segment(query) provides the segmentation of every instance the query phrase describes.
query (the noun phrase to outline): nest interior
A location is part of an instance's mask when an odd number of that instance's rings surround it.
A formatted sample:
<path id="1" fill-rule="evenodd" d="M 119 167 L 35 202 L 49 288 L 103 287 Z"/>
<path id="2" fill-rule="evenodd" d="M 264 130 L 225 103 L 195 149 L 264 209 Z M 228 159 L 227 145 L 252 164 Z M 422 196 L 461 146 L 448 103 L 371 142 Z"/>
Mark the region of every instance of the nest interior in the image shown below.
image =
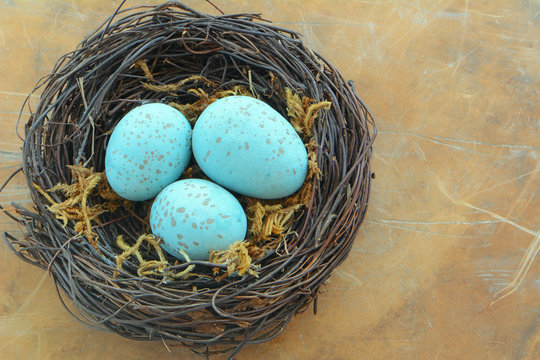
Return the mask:
<path id="1" fill-rule="evenodd" d="M 226 352 L 232 357 L 246 344 L 268 341 L 280 333 L 296 312 L 305 310 L 310 302 L 316 301 L 320 286 L 347 256 L 366 212 L 371 177 L 370 160 L 375 129 L 373 118 L 350 82 L 345 80 L 335 67 L 303 44 L 299 34 L 273 25 L 256 14 L 212 15 L 200 13 L 176 1 L 154 7 L 144 6 L 118 11 L 74 50 L 60 58 L 50 75 L 41 80 L 34 91 L 41 91 L 39 104 L 26 124 L 22 169 L 27 180 L 35 207 L 31 211 L 15 204 L 18 215 L 4 212 L 20 224 L 25 233 L 21 238 L 4 234 L 10 248 L 24 260 L 51 272 L 62 298 L 68 297 L 76 309 L 76 317 L 87 325 L 108 329 L 133 340 L 174 340 L 204 354 Z M 211 277 L 165 281 L 161 278 L 137 275 L 137 261 L 127 258 L 118 274 L 116 259 L 120 252 L 115 239 L 120 235 L 134 241 L 144 232 L 147 204 L 137 204 L 122 217 L 115 212 L 100 214 L 100 226 L 94 227 L 96 246 L 75 230 L 72 221 L 66 224 L 48 209 L 50 203 L 38 189 L 50 189 L 59 183 L 72 184 L 74 180 L 70 165 L 79 165 L 103 171 L 107 139 L 115 125 L 128 110 L 148 100 L 181 104 L 193 103 L 197 98 L 190 89 L 201 87 L 200 82 L 182 83 L 192 77 L 202 77 L 214 83 L 209 92 L 243 87 L 287 117 L 286 88 L 317 102 L 328 100 L 333 105 L 314 121 L 311 137 L 317 144 L 315 155 L 322 176 L 312 178 L 310 201 L 294 222 L 280 245 L 257 260 L 258 276 L 228 277 L 219 282 Z M 175 90 L 157 92 L 143 85 L 146 81 L 159 86 L 176 84 Z M 63 201 L 61 194 L 52 193 L 51 200 Z M 178 270 L 186 269 L 191 263 L 175 265 Z M 89 198 L 89 203 L 100 202 L 99 198 Z"/>

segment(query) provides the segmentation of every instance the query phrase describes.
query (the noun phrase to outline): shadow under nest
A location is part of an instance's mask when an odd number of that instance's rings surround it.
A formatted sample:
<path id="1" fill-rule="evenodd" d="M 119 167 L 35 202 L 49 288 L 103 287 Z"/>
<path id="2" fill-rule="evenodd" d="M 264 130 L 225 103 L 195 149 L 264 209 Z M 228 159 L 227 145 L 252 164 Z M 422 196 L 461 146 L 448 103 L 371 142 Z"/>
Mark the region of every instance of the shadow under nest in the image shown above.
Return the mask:
<path id="1" fill-rule="evenodd" d="M 214 16 L 198 12 L 178 2 L 170 2 L 156 7 L 144 6 L 118 11 L 74 50 L 60 58 L 51 74 L 40 81 L 34 91 L 41 91 L 39 104 L 26 124 L 23 151 L 23 169 L 34 203 L 34 210 L 28 210 L 14 203 L 18 215 L 3 211 L 20 224 L 25 234 L 21 239 L 6 233 L 4 237 L 12 250 L 24 260 L 49 271 L 59 289 L 60 298 L 68 297 L 76 309 L 75 317 L 86 324 L 138 340 L 174 341 L 202 354 L 226 353 L 232 358 L 244 345 L 265 342 L 278 335 L 297 312 L 305 310 L 313 300 L 316 313 L 316 300 L 320 287 L 347 256 L 366 212 L 371 178 L 370 159 L 376 130 L 374 120 L 352 85 L 327 60 L 304 46 L 298 33 L 272 25 L 255 14 L 242 14 Z M 150 230 L 145 220 L 151 202 L 138 203 L 99 215 L 99 226 L 94 226 L 96 247 L 76 231 L 72 221 L 64 222 L 47 209 L 50 203 L 39 189 L 50 189 L 59 183 L 74 184 L 70 165 L 84 166 L 98 172 L 103 171 L 106 146 L 111 130 L 127 111 L 147 101 L 181 104 L 191 104 L 202 99 L 197 89 L 211 95 L 226 90 L 243 89 L 262 100 L 288 118 L 286 89 L 316 103 L 331 101 L 331 109 L 321 111 L 303 141 L 317 143 L 313 150 L 320 175 L 311 177 L 309 202 L 295 215 L 277 247 L 269 249 L 255 261 L 258 275 L 227 276 L 218 281 L 212 275 L 212 264 L 202 262 L 176 263 L 170 255 L 165 255 L 174 271 L 183 271 L 192 263 L 203 277 L 168 279 L 137 275 L 138 262 L 132 257 L 124 260 L 120 272 L 115 259 L 122 251 L 115 242 L 120 234 L 131 243 Z M 141 249 L 147 258 L 158 258 L 155 249 L 150 246 Z M 89 196 L 88 205 L 93 206 L 105 200 L 98 196 Z M 55 203 L 65 200 L 61 193 L 49 192 Z M 159 91 L 145 84 L 161 87 Z"/>

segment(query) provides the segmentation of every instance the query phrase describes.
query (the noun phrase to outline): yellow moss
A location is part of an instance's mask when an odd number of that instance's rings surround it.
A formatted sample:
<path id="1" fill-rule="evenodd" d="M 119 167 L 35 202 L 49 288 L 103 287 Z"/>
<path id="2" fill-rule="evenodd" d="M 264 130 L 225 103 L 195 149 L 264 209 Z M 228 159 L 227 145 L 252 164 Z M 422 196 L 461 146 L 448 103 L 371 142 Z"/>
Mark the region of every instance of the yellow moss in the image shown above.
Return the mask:
<path id="1" fill-rule="evenodd" d="M 123 250 L 122 254 L 116 256 L 117 271 L 114 271 L 113 278 L 116 278 L 122 268 L 122 265 L 125 260 L 132 256 L 136 257 L 139 263 L 137 273 L 139 277 L 153 275 L 168 278 L 184 278 L 188 277 L 196 265 L 189 265 L 184 271 L 176 273 L 168 270 L 170 264 L 166 259 L 160 245 L 161 239 L 152 234 L 142 234 L 134 244 L 130 246 L 123 240 L 123 236 L 119 235 L 116 240 L 117 246 Z M 158 254 L 159 260 L 145 260 L 139 250 L 145 241 L 154 248 Z M 190 261 L 189 256 L 181 250 L 181 254 L 185 257 L 186 263 Z"/>
<path id="2" fill-rule="evenodd" d="M 288 221 L 291 220 L 296 211 L 304 205 L 299 203 L 285 207 L 285 209 L 281 204 L 269 205 L 264 205 L 259 201 L 251 200 L 246 210 L 247 216 L 251 223 L 249 231 L 253 238 L 252 243 L 257 243 L 261 241 L 265 241 L 270 239 L 272 235 L 276 235 L 279 237 L 284 234 L 284 233 L 288 227 Z"/>
<path id="3" fill-rule="evenodd" d="M 313 139 L 311 139 L 308 144 L 305 145 L 308 152 L 308 173 L 306 178 L 310 180 L 315 176 L 317 178 L 322 174 L 320 169 L 317 164 L 317 155 L 316 151 L 318 147 L 317 142 Z"/>
<path id="4" fill-rule="evenodd" d="M 220 282 L 225 276 L 229 276 L 237 272 L 240 277 L 247 273 L 258 277 L 257 268 L 253 263 L 248 251 L 247 247 L 250 243 L 238 241 L 230 245 L 229 249 L 221 251 L 211 251 L 210 253 L 209 262 L 217 264 L 227 264 L 227 272 L 224 274 L 215 278 Z M 214 268 L 214 274 L 219 275 L 219 268 Z"/>
<path id="5" fill-rule="evenodd" d="M 304 136 L 305 138 L 309 138 L 312 134 L 312 128 L 314 121 L 322 109 L 330 110 L 331 102 L 325 101 L 315 103 L 315 100 L 307 97 L 300 98 L 298 94 L 292 92 L 291 88 L 286 88 L 285 91 L 287 106 L 287 112 L 290 118 L 291 124 L 299 134 Z"/>
<path id="6" fill-rule="evenodd" d="M 153 74 L 152 74 L 147 65 L 145 60 L 139 60 L 134 63 L 135 68 L 141 69 L 144 72 L 145 76 L 152 80 L 154 80 Z"/>
<path id="7" fill-rule="evenodd" d="M 172 84 L 167 84 L 159 85 L 147 83 L 143 82 L 142 85 L 145 89 L 156 92 L 160 93 L 164 93 L 173 94 L 183 88 L 187 83 L 201 81 L 207 86 L 212 87 L 216 87 L 217 85 L 216 83 L 202 76 L 194 75 L 196 76 L 191 76 L 176 83 Z"/>
<path id="8" fill-rule="evenodd" d="M 50 204 L 46 209 L 55 214 L 56 218 L 62 221 L 65 228 L 70 220 L 75 222 L 74 229 L 79 235 L 84 235 L 90 244 L 99 251 L 97 244 L 97 236 L 92 227 L 100 225 L 99 216 L 104 213 L 113 211 L 126 202 L 113 192 L 109 185 L 103 172 L 98 173 L 93 171 L 93 168 L 87 168 L 80 166 L 66 165 L 71 171 L 73 179 L 73 183 L 68 185 L 60 183 L 48 190 L 48 192 L 62 192 L 66 198 L 63 202 L 57 202 L 52 199 L 50 195 L 36 184 L 32 185 L 41 193 Z M 104 203 L 88 206 L 88 198 L 94 195 L 98 195 L 109 201 Z"/>
<path id="9" fill-rule="evenodd" d="M 169 105 L 175 108 L 184 114 L 189 121 L 193 124 L 200 115 L 210 104 L 219 99 L 224 97 L 238 95 L 252 96 L 250 92 L 244 87 L 240 85 L 236 85 L 231 90 L 220 90 L 211 95 L 207 94 L 202 88 L 194 89 L 190 89 L 187 91 L 200 98 L 196 101 L 188 104 L 180 104 L 173 102 L 169 102 Z"/>

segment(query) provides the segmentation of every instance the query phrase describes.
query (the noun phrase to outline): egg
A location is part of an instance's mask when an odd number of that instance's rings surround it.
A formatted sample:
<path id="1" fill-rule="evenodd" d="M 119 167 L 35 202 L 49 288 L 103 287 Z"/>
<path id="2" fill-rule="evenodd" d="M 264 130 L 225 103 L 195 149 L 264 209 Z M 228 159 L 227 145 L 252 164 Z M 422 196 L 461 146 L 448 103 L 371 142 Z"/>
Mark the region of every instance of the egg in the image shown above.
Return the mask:
<path id="1" fill-rule="evenodd" d="M 162 247 L 170 254 L 180 259 L 184 260 L 179 251 L 184 250 L 189 256 L 191 260 L 209 260 L 209 249 L 216 250 L 226 250 L 234 242 L 244 240 L 247 228 L 247 219 L 242 207 L 236 198 L 229 192 L 215 183 L 200 179 L 185 179 L 173 183 L 164 188 L 155 199 L 150 211 L 150 224 L 153 233 L 162 239 Z"/>
<path id="2" fill-rule="evenodd" d="M 130 111 L 118 122 L 111 135 L 107 146 L 105 160 L 105 170 L 108 182 L 113 190 L 123 198 L 134 201 L 141 201 L 153 198 L 166 186 L 179 178 L 186 168 L 191 158 L 191 140 L 192 132 L 190 124 L 182 113 L 170 106 L 159 103 L 149 103 L 137 107 Z"/>
<path id="3" fill-rule="evenodd" d="M 231 96 L 217 100 L 206 108 L 198 119 L 193 131 L 193 154 L 202 171 L 211 179 L 224 187 L 240 194 L 263 199 L 275 199 L 285 197 L 295 192 L 302 186 L 308 171 L 308 160 L 306 148 L 297 133 L 288 121 L 269 105 L 257 99 L 246 96 Z"/>

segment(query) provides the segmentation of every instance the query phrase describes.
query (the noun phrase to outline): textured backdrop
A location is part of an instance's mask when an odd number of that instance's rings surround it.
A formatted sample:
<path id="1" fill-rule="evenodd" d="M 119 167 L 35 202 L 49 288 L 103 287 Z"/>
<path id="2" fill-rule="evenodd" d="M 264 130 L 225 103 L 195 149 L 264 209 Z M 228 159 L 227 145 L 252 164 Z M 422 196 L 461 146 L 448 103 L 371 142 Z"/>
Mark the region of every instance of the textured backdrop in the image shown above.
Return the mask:
<path id="1" fill-rule="evenodd" d="M 533 264 L 520 290 L 491 307 L 492 295 L 510 282 L 529 244 L 540 234 L 540 215 L 540 1 L 384 1 L 251 1 L 213 0 L 224 12 L 259 12 L 276 23 L 303 32 L 305 42 L 331 60 L 347 78 L 353 79 L 360 94 L 375 116 L 380 130 L 376 141 L 373 169 L 376 173 L 368 215 L 347 261 L 335 271 L 319 299 L 319 313 L 313 317 L 311 309 L 295 318 L 283 334 L 271 342 L 245 348 L 238 359 L 540 359 L 540 259 Z M 134 342 L 82 326 L 67 314 L 59 301 L 51 278 L 44 272 L 20 261 L 0 242 L 0 359 L 199 359 L 186 349 L 157 342 Z M 0 179 L 4 178 L 19 166 L 21 142 L 14 131 L 20 105 L 37 80 L 48 73 L 57 58 L 67 52 L 114 11 L 119 1 L 106 2 L 85 0 L 0 0 Z M 21 175 L 0 196 L 1 205 L 30 200 Z M 217 13 L 210 5 L 201 0 L 185 3 L 201 11 Z M 0 231 L 18 232 L 15 225 L 0 214 Z M 127 1 L 127 6 L 143 4 L 139 1 Z"/>

